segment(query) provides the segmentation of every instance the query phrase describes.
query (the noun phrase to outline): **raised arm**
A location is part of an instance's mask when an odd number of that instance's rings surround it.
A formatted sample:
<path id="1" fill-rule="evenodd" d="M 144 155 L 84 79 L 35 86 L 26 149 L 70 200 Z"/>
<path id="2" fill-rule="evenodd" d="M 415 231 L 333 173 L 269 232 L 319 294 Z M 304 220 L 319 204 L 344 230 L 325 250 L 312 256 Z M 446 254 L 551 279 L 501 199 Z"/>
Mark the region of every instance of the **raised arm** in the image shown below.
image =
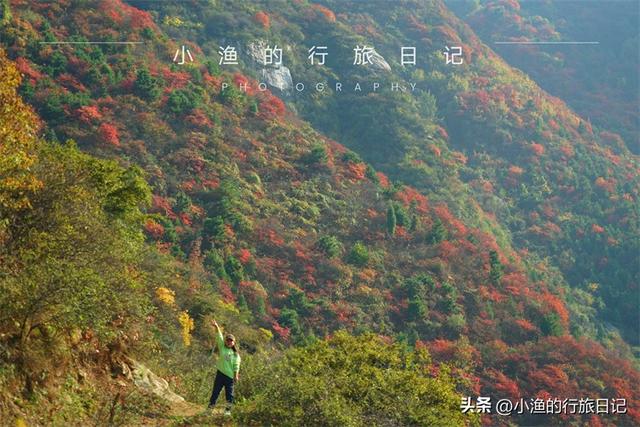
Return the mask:
<path id="1" fill-rule="evenodd" d="M 216 332 L 216 343 L 218 347 L 218 348 L 220 352 L 222 348 L 224 344 L 224 342 L 223 337 L 221 329 L 215 319 L 214 319 L 212 323 L 213 326 Z"/>

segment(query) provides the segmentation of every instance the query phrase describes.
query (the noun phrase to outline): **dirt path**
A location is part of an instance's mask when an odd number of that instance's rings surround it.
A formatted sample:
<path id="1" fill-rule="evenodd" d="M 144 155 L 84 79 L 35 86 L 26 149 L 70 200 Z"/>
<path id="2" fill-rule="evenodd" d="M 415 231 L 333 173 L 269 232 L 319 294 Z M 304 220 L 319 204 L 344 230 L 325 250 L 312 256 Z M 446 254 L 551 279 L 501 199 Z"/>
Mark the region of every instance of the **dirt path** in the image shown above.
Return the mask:
<path id="1" fill-rule="evenodd" d="M 232 418 L 224 415 L 224 405 L 219 404 L 212 410 L 208 410 L 205 405 L 197 404 L 187 401 L 181 396 L 171 390 L 167 381 L 156 375 L 144 365 L 130 359 L 127 362 L 128 376 L 139 390 L 154 396 L 162 403 L 157 408 L 148 408 L 142 413 L 143 425 L 150 426 L 235 426 Z"/>

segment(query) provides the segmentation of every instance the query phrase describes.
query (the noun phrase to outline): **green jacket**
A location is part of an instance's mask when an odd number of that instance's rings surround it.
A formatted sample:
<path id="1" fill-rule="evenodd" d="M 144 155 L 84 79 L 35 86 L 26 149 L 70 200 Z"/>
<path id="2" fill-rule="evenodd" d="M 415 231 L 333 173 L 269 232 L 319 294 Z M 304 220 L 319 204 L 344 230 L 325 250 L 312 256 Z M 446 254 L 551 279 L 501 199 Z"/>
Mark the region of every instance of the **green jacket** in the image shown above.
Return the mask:
<path id="1" fill-rule="evenodd" d="M 234 378 L 236 373 L 239 372 L 241 358 L 239 354 L 234 352 L 232 349 L 225 346 L 222 332 L 218 329 L 217 339 L 216 339 L 219 352 L 219 356 L 217 362 L 217 369 L 230 378 Z"/>

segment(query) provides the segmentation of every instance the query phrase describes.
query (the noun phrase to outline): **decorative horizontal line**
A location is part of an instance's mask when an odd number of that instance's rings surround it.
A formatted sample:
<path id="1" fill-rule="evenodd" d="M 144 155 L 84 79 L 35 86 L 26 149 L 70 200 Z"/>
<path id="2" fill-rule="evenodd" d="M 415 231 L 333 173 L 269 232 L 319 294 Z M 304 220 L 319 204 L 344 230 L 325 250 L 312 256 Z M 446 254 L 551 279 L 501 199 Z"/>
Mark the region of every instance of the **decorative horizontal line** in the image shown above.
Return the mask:
<path id="1" fill-rule="evenodd" d="M 123 41 L 57 41 L 55 42 L 38 42 L 41 44 L 122 44 L 142 44 L 145 42 Z"/>
<path id="2" fill-rule="evenodd" d="M 493 44 L 510 45 L 515 44 L 538 45 L 546 45 L 544 44 L 553 45 L 597 45 L 600 43 L 597 41 L 498 41 Z"/>

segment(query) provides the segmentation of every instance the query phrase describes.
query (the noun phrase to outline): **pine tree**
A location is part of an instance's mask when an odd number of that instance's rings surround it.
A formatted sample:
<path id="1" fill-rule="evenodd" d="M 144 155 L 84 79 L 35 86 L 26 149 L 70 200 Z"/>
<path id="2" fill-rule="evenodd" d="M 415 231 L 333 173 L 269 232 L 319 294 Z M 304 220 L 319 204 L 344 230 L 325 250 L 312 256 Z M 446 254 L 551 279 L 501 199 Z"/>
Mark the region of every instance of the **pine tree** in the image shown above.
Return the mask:
<path id="1" fill-rule="evenodd" d="M 147 69 L 143 68 L 136 72 L 136 80 L 134 86 L 134 93 L 140 97 L 144 99 L 152 101 L 158 98 L 161 93 L 161 89 L 158 83 L 157 79 L 152 76 Z"/>
<path id="2" fill-rule="evenodd" d="M 492 250 L 490 253 L 490 278 L 491 282 L 495 285 L 499 284 L 503 274 L 503 267 L 499 260 L 497 251 Z"/>
<path id="3" fill-rule="evenodd" d="M 435 218 L 430 232 L 427 238 L 428 244 L 437 244 L 444 240 L 446 240 L 447 236 L 447 231 L 443 224 L 439 218 Z"/>
<path id="4" fill-rule="evenodd" d="M 395 210 L 393 204 L 389 204 L 387 211 L 387 218 L 386 222 L 387 226 L 387 230 L 390 235 L 393 236 L 395 235 L 397 220 Z"/>

